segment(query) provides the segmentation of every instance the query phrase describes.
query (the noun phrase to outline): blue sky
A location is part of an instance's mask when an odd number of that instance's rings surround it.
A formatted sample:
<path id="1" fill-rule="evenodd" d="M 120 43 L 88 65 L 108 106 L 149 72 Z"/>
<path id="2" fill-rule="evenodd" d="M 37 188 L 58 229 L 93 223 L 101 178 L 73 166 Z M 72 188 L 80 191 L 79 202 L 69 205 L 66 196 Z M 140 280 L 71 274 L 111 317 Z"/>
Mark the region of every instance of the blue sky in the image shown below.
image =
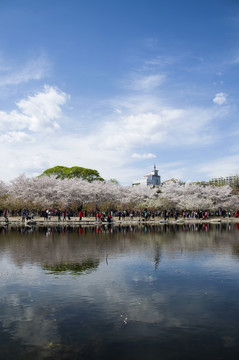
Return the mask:
<path id="1" fill-rule="evenodd" d="M 1 1 L 0 6 L 0 148 L 1 155 L 0 179 L 8 182 L 24 172 L 28 176 L 35 176 L 54 165 L 79 166 L 97 169 L 105 179 L 115 178 L 125 185 L 149 172 L 155 163 L 163 180 L 175 177 L 185 181 L 207 180 L 213 177 L 239 174 L 239 124 L 238 120 L 239 78 L 239 0 L 233 0 L 160 0 L 83 0 Z"/>

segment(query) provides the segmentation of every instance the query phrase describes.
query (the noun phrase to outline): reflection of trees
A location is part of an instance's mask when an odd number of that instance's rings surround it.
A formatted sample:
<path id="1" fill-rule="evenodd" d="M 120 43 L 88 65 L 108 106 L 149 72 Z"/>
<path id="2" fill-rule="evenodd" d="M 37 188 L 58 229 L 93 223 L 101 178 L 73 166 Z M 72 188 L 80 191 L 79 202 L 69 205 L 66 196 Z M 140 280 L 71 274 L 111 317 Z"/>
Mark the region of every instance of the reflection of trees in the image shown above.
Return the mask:
<path id="1" fill-rule="evenodd" d="M 21 234 L 22 235 L 28 235 L 31 233 L 35 233 L 44 234 L 45 236 L 49 236 L 59 234 L 59 235 L 72 234 L 72 233 L 80 235 L 91 234 L 105 234 L 105 235 L 117 233 L 145 233 L 143 234 L 153 233 L 157 234 L 183 232 L 214 232 L 216 231 L 225 232 L 233 230 L 239 230 L 239 223 L 215 223 L 217 224 L 209 223 L 192 223 L 183 224 L 177 223 L 173 224 L 163 223 L 159 225 L 157 224 L 126 224 L 112 225 L 106 224 L 95 226 L 90 225 L 80 226 L 69 225 L 57 226 L 35 226 L 31 227 L 19 226 L 0 226 L 0 234 L 3 235 L 9 232 L 9 231 Z"/>
<path id="2" fill-rule="evenodd" d="M 4 256 L 6 250 L 11 259 L 17 266 L 21 267 L 26 263 L 34 263 L 47 270 L 58 273 L 62 272 L 79 273 L 96 269 L 100 261 L 110 261 L 121 254 L 134 254 L 140 256 L 143 254 L 153 262 L 155 269 L 159 267 L 160 259 L 164 256 L 174 257 L 179 252 L 194 252 L 196 257 L 203 249 L 217 249 L 222 253 L 232 254 L 232 249 L 234 245 L 234 254 L 239 258 L 237 248 L 235 248 L 239 234 L 235 224 L 214 224 L 192 224 L 182 225 L 178 224 L 172 225 L 165 224 L 161 226 L 145 225 L 106 227 L 72 227 L 68 226 L 50 227 L 38 227 L 30 229 L 23 227 L 10 227 L 7 229 L 0 228 L 0 261 Z"/>
<path id="3" fill-rule="evenodd" d="M 69 263 L 49 264 L 44 265 L 43 268 L 45 270 L 50 271 L 51 274 L 58 274 L 68 272 L 78 275 L 84 273 L 89 273 L 96 270 L 97 269 L 99 265 L 99 261 L 96 261 L 88 260 L 81 263 Z"/>
<path id="4" fill-rule="evenodd" d="M 234 245 L 232 248 L 232 253 L 235 257 L 239 258 L 239 245 Z"/>
<path id="5" fill-rule="evenodd" d="M 162 254 L 161 247 L 158 243 L 156 243 L 154 251 L 154 260 L 155 270 L 157 270 Z"/>

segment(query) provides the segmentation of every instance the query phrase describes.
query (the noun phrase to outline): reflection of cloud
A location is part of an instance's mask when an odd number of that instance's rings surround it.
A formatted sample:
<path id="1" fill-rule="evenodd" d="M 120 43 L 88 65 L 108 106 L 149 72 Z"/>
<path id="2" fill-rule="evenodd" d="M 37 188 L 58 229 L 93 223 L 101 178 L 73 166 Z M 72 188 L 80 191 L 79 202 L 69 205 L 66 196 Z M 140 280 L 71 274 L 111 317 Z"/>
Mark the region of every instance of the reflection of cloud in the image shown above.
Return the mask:
<path id="1" fill-rule="evenodd" d="M 176 330 L 193 328 L 203 324 L 204 328 L 211 324 L 216 326 L 215 313 L 208 305 L 207 297 L 213 303 L 224 300 L 220 281 L 233 275 L 235 279 L 238 271 L 238 262 L 233 262 L 231 256 L 232 246 L 235 242 L 235 232 L 230 233 L 218 231 L 205 233 L 187 231 L 172 232 L 163 232 L 163 228 L 159 226 L 158 231 L 152 232 L 146 235 L 138 232 L 125 234 L 121 237 L 118 233 L 99 237 L 89 231 L 86 235 L 79 238 L 74 231 L 64 236 L 53 233 L 46 238 L 37 232 L 24 237 L 15 232 L 11 242 L 6 236 L 0 244 L 0 252 L 2 260 L 0 264 L 0 274 L 7 275 L 1 278 L 2 282 L 0 297 L 1 309 L 0 320 L 5 330 L 12 334 L 13 338 L 22 340 L 23 343 L 46 349 L 50 343 L 56 344 L 61 342 L 66 331 L 81 331 L 83 313 L 85 323 L 84 336 L 98 336 L 98 329 L 106 324 L 108 332 L 102 334 L 102 339 L 109 334 L 115 336 L 115 330 L 131 324 L 134 331 L 133 337 L 141 339 L 152 335 L 152 323 L 155 328 Z M 65 261 L 72 265 L 85 259 L 97 259 L 101 261 L 96 271 L 81 276 L 65 274 L 60 277 L 45 274 L 38 268 L 48 262 L 54 266 Z M 156 271 L 154 267 L 155 251 L 160 251 L 161 260 Z M 223 339 L 227 347 L 234 342 L 230 338 Z M 216 281 L 212 283 L 212 273 Z M 70 325 L 74 318 L 74 326 Z M 195 315 L 202 313 L 203 317 Z M 106 265 L 105 256 L 108 260 Z"/>
<path id="2" fill-rule="evenodd" d="M 24 266 L 20 269 L 8 264 L 8 274 L 5 282 L 1 284 L 1 291 L 0 296 L 1 310 L 4 314 L 3 318 L 0 313 L 0 321 L 5 331 L 9 331 L 11 334 L 13 339 L 22 341 L 25 344 L 42 348 L 47 349 L 50 341 L 57 343 L 59 343 L 59 337 L 57 331 L 56 315 L 54 305 L 49 303 L 49 299 L 41 286 L 42 284 L 41 271 L 36 267 L 31 267 L 30 270 L 28 266 Z M 9 293 L 8 287 L 10 283 L 13 287 Z M 20 287 L 24 285 L 24 291 L 19 291 Z M 2 272 L 2 268 L 0 263 L 1 274 Z M 13 288 L 15 288 L 15 292 L 13 292 Z"/>

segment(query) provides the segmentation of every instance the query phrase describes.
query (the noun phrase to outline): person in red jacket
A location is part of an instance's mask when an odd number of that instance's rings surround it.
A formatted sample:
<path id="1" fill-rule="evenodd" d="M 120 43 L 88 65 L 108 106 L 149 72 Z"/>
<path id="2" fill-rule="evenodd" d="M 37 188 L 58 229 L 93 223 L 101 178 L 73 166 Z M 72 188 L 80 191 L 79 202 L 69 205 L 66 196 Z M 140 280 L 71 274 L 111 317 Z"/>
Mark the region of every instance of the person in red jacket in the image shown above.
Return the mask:
<path id="1" fill-rule="evenodd" d="M 101 213 L 99 212 L 97 212 L 96 217 L 97 222 L 99 222 L 101 219 Z"/>
<path id="2" fill-rule="evenodd" d="M 79 213 L 79 220 L 81 221 L 84 215 L 84 213 L 82 209 Z"/>

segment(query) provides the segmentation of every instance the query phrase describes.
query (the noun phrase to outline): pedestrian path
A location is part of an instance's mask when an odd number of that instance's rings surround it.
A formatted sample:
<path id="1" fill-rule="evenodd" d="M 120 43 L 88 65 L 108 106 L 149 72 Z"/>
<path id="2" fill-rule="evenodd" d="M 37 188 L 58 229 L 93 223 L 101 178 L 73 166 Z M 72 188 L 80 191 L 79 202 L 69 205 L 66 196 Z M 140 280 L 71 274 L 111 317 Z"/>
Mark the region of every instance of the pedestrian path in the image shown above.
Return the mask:
<path id="1" fill-rule="evenodd" d="M 31 220 L 22 220 L 22 217 L 8 217 L 8 222 L 3 218 L 5 217 L 0 218 L 0 224 L 3 225 L 10 224 L 8 225 L 25 226 L 31 226 L 35 225 L 40 226 L 59 226 L 57 225 L 66 226 L 95 226 L 104 224 L 113 224 L 129 225 L 142 223 L 153 224 L 177 224 L 200 223 L 210 223 L 233 222 L 239 222 L 239 218 L 230 218 L 214 217 L 207 219 L 189 219 L 179 218 L 175 220 L 171 218 L 166 220 L 160 217 L 157 217 L 146 220 L 143 217 L 131 219 L 129 216 L 124 219 L 119 220 L 118 217 L 114 217 L 111 222 L 103 221 L 98 221 L 93 217 L 84 217 L 80 221 L 78 217 L 73 217 L 69 220 L 64 220 L 62 219 L 59 221 L 57 216 L 51 218 L 46 220 L 42 217 L 36 217 Z"/>

